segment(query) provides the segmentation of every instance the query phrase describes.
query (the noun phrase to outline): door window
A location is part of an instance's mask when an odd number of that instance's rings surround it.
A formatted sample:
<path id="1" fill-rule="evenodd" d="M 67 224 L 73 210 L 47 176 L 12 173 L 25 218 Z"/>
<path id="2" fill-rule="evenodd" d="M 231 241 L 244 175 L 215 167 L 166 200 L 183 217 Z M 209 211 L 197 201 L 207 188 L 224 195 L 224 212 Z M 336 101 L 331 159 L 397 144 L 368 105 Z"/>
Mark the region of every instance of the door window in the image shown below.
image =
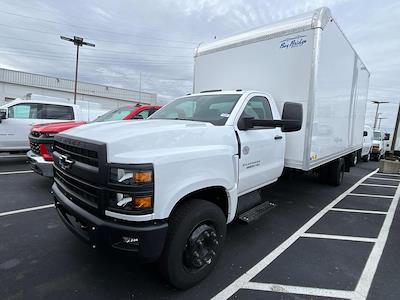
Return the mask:
<path id="1" fill-rule="evenodd" d="M 73 108 L 69 106 L 58 105 L 50 104 L 42 104 L 41 107 L 39 115 L 40 119 L 47 119 L 68 120 L 72 120 L 74 119 L 74 115 Z"/>
<path id="2" fill-rule="evenodd" d="M 252 118 L 256 120 L 271 120 L 274 118 L 273 117 L 270 105 L 268 101 L 265 97 L 259 96 L 255 96 L 249 100 L 241 116 L 241 118 Z M 259 126 L 254 126 L 254 129 L 260 128 L 264 128 L 265 130 L 265 127 Z"/>
<path id="3" fill-rule="evenodd" d="M 8 108 L 8 116 L 9 118 L 22 119 L 38 119 L 38 104 L 36 103 L 20 103 L 22 104 L 17 104 L 12 106 Z"/>
<path id="4" fill-rule="evenodd" d="M 135 119 L 147 119 L 149 115 L 149 109 L 144 109 L 146 110 L 143 110 L 137 114 L 134 118 Z"/>

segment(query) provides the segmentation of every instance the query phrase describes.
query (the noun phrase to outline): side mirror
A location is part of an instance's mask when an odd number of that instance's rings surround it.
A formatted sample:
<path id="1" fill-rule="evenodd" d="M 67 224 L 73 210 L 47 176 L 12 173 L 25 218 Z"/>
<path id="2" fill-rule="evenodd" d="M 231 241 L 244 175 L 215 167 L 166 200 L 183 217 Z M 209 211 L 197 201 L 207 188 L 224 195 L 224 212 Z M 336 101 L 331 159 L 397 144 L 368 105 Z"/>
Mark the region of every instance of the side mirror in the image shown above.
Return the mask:
<path id="1" fill-rule="evenodd" d="M 367 131 L 364 131 L 363 134 L 364 137 L 368 136 L 368 135 Z"/>
<path id="2" fill-rule="evenodd" d="M 7 118 L 7 110 L 3 109 L 0 109 L 0 124 L 2 120 Z"/>
<path id="3" fill-rule="evenodd" d="M 291 132 L 298 131 L 300 130 L 302 126 L 303 114 L 302 104 L 298 103 L 289 102 L 285 102 L 284 104 L 282 116 L 282 121 L 284 122 L 282 128 L 282 132 Z"/>
<path id="4" fill-rule="evenodd" d="M 246 130 L 250 129 L 254 127 L 253 125 L 253 121 L 255 121 L 253 117 L 243 117 L 239 119 L 237 126 L 239 130 Z"/>
<path id="5" fill-rule="evenodd" d="M 386 134 L 385 133 L 384 138 L 383 140 L 387 141 L 390 140 L 390 134 Z"/>
<path id="6" fill-rule="evenodd" d="M 239 119 L 237 126 L 239 130 L 247 130 L 253 128 L 254 126 L 271 127 L 271 128 L 280 127 L 282 128 L 282 132 L 291 132 L 300 130 L 302 126 L 302 120 L 303 116 L 302 105 L 298 103 L 286 102 L 284 105 L 282 116 L 282 120 L 256 120 L 253 118 L 249 118 L 247 117 Z"/>

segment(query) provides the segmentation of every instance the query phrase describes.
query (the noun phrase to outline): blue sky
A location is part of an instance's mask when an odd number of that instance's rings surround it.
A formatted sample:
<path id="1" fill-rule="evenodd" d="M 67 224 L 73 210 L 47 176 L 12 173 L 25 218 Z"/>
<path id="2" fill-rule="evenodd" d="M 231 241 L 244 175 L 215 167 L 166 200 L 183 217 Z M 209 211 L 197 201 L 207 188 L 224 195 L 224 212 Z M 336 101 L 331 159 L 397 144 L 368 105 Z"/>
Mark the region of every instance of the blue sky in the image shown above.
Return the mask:
<path id="1" fill-rule="evenodd" d="M 0 66 L 24 71 L 68 78 L 74 77 L 74 49 L 71 44 L 60 40 L 59 35 L 82 36 L 97 46 L 93 49 L 86 48 L 81 50 L 80 80 L 138 90 L 140 73 L 142 78 L 142 89 L 158 93 L 160 101 L 164 102 L 191 91 L 194 48 L 201 42 L 227 36 L 327 5 L 371 73 L 369 99 L 391 101 L 381 107 L 382 129 L 392 130 L 400 97 L 400 5 L 399 1 L 326 0 L 308 1 L 270 0 L 235 0 L 117 1 L 95 0 L 68 1 L 4 0 L 0 9 L 0 37 L 2 41 L 0 48 Z M 372 124 L 375 112 L 373 104 L 368 104 L 367 123 Z"/>

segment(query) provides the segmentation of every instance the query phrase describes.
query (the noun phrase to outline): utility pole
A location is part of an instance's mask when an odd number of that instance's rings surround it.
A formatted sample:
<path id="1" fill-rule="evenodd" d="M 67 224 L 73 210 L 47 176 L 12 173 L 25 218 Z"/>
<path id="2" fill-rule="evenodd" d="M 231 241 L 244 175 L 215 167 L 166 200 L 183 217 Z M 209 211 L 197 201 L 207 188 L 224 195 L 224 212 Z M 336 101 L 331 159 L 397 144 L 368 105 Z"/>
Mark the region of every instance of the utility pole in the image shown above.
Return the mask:
<path id="1" fill-rule="evenodd" d="M 375 117 L 373 129 L 375 130 L 377 125 L 378 117 L 378 113 L 380 104 L 389 103 L 388 101 L 381 101 L 375 100 L 370 102 L 373 102 L 371 103 L 377 104 L 376 112 Z"/>
<path id="2" fill-rule="evenodd" d="M 86 42 L 84 42 L 82 37 L 73 36 L 75 37 L 73 38 L 69 38 L 64 36 L 60 36 L 60 38 L 67 41 L 72 42 L 77 46 L 76 57 L 75 75 L 74 94 L 74 104 L 76 104 L 77 85 L 78 71 L 79 51 L 79 47 L 82 47 L 83 45 L 93 47 L 95 47 L 95 44 Z"/>

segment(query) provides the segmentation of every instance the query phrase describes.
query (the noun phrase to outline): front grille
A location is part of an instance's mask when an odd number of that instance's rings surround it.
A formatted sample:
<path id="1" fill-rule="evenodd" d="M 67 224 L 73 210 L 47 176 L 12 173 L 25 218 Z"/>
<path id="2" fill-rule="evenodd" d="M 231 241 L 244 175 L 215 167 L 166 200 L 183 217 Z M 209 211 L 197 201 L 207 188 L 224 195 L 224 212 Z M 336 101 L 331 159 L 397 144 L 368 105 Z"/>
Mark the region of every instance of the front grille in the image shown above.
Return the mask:
<path id="1" fill-rule="evenodd" d="M 100 199 L 99 194 L 99 189 L 82 181 L 73 178 L 67 175 L 56 169 L 55 168 L 54 178 L 57 184 L 62 191 L 69 199 L 75 203 L 80 206 L 88 206 L 92 208 L 97 209 L 99 206 Z"/>
<path id="2" fill-rule="evenodd" d="M 40 148 L 39 143 L 33 142 L 31 140 L 30 145 L 30 147 L 33 153 L 34 152 L 36 154 L 40 155 Z"/>
<path id="3" fill-rule="evenodd" d="M 63 155 L 69 155 L 73 160 L 78 161 L 91 166 L 97 167 L 99 166 L 98 155 L 97 151 L 87 149 L 62 143 L 56 141 L 54 144 L 54 150 Z"/>
<path id="4" fill-rule="evenodd" d="M 40 132 L 32 131 L 31 134 L 33 137 L 37 137 L 36 138 L 41 136 L 41 133 Z"/>

